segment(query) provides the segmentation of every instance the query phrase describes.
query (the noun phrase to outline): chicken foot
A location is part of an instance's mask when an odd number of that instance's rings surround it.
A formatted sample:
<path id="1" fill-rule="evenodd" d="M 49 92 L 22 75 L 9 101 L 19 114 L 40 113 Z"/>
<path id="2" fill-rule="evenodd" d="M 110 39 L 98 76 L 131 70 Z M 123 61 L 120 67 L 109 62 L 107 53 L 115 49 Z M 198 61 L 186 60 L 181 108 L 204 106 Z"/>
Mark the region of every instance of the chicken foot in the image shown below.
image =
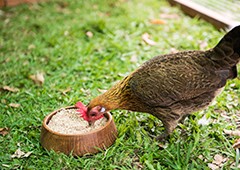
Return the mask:
<path id="1" fill-rule="evenodd" d="M 165 141 L 173 131 L 176 127 L 178 125 L 179 119 L 175 120 L 168 121 L 170 120 L 166 121 L 162 121 L 163 125 L 164 125 L 165 129 L 164 133 L 163 133 L 155 138 L 157 139 L 155 140 L 160 141 Z"/>
<path id="2" fill-rule="evenodd" d="M 172 115 L 175 115 L 171 117 L 171 119 L 168 118 L 167 120 L 158 117 L 162 122 L 165 129 L 164 133 L 163 133 L 156 137 L 156 140 L 161 141 L 165 141 L 177 126 L 179 122 L 180 123 L 183 123 L 186 118 L 187 118 L 189 114 L 185 114 L 181 116 L 178 117 L 178 114 L 173 113 Z"/>

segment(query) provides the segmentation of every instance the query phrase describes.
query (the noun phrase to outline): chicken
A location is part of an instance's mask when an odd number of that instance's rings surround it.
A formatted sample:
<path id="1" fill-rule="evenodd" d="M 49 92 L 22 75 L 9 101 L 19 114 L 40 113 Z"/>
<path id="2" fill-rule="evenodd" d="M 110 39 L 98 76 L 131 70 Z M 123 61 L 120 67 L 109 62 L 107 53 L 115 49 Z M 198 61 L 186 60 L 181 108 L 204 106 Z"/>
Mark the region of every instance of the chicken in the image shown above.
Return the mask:
<path id="1" fill-rule="evenodd" d="M 104 93 L 91 100 L 88 106 L 85 119 L 91 122 L 93 122 L 101 117 L 105 112 L 116 109 L 120 109 L 148 113 L 153 115 L 162 121 L 163 125 L 165 128 L 165 133 L 159 136 L 158 139 L 162 139 L 168 136 L 176 127 L 179 121 L 183 121 L 186 116 L 193 112 L 198 111 L 207 107 L 221 91 L 226 84 L 227 79 L 233 79 L 237 77 L 237 68 L 236 66 L 240 59 L 240 26 L 237 26 L 227 33 L 214 48 L 204 51 L 184 51 L 173 54 L 169 54 L 155 57 L 146 62 L 132 73 L 116 84 Z"/>

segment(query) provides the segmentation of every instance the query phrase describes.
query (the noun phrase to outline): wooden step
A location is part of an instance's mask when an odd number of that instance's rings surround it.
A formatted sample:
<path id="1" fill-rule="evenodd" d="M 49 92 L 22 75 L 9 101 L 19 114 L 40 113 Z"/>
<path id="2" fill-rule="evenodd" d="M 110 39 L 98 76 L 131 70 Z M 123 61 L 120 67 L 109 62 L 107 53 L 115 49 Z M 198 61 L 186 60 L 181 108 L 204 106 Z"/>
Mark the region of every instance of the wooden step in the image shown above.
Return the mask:
<path id="1" fill-rule="evenodd" d="M 209 22 L 219 29 L 229 29 L 237 25 L 240 25 L 240 1 L 235 0 L 231 1 L 221 0 L 200 0 L 202 1 L 196 0 L 168 0 L 171 5 L 176 5 L 180 7 L 185 13 L 193 17 L 197 16 Z"/>

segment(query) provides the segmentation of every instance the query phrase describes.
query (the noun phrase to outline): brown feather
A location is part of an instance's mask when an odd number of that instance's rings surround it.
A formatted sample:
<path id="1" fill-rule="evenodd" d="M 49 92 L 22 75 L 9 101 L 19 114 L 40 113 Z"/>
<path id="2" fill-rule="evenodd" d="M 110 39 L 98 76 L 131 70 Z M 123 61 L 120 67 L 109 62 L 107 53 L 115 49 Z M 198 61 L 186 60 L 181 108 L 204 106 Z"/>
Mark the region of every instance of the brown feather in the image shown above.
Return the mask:
<path id="1" fill-rule="evenodd" d="M 162 120 L 168 135 L 174 129 L 179 121 L 192 112 L 202 109 L 209 105 L 219 92 L 225 85 L 227 80 L 235 78 L 237 74 L 236 64 L 240 61 L 240 26 L 238 26 L 225 35 L 215 48 L 205 51 L 187 51 L 155 57 L 146 62 L 139 68 L 126 77 L 103 94 L 95 98 L 90 102 L 89 107 L 90 109 L 98 105 L 104 107 L 108 110 L 118 109 L 122 109 L 141 112 L 146 112 L 152 114 Z"/>

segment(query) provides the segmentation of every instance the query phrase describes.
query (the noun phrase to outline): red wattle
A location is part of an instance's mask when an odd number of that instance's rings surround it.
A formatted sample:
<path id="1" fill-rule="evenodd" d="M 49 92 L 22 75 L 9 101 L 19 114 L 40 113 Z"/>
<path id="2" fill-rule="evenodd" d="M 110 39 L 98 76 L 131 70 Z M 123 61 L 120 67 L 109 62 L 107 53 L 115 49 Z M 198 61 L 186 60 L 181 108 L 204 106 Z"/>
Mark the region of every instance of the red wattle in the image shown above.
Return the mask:
<path id="1" fill-rule="evenodd" d="M 78 108 L 77 111 L 78 112 L 82 115 L 81 116 L 84 120 L 88 120 L 87 115 L 87 107 L 81 102 L 77 102 L 75 106 Z"/>

